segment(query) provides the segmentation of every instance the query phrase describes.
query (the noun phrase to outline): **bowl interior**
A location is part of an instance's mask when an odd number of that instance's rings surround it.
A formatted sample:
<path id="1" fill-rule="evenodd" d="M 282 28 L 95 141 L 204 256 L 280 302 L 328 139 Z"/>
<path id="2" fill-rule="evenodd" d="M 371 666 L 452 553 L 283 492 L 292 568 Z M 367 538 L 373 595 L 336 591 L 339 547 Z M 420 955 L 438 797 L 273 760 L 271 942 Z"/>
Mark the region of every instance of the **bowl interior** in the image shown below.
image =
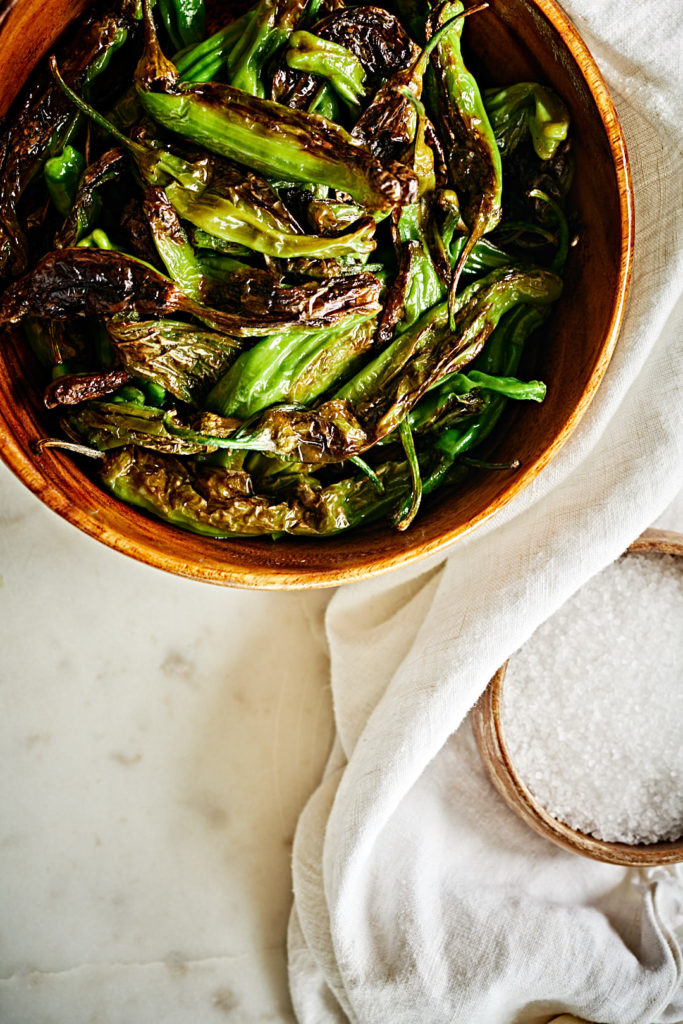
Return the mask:
<path id="1" fill-rule="evenodd" d="M 549 393 L 544 404 L 514 403 L 501 423 L 490 456 L 497 461 L 521 460 L 522 468 L 515 472 L 472 471 L 464 486 L 428 501 L 409 530 L 402 534 L 380 524 L 324 541 L 298 539 L 221 541 L 193 536 L 148 517 L 110 498 L 87 473 L 90 468 L 62 453 L 47 450 L 36 456 L 30 446 L 38 437 L 55 433 L 56 425 L 40 402 L 41 377 L 20 336 L 10 332 L 0 351 L 0 455 L 44 502 L 87 533 L 137 559 L 179 574 L 223 584 L 264 587 L 293 587 L 331 585 L 379 573 L 439 550 L 492 515 L 533 479 L 569 436 L 600 382 L 615 343 L 628 284 L 632 239 L 632 204 L 628 166 L 619 125 L 605 86 L 585 47 L 553 0 L 500 0 L 467 22 L 469 63 L 485 85 L 507 84 L 522 80 L 541 80 L 556 89 L 571 110 L 576 170 L 570 204 L 576 214 L 581 239 L 567 262 L 564 292 L 523 370 L 546 381 Z M 6 110 L 33 66 L 69 22 L 85 5 L 68 0 L 14 0 L 0 19 L 0 112 Z"/>

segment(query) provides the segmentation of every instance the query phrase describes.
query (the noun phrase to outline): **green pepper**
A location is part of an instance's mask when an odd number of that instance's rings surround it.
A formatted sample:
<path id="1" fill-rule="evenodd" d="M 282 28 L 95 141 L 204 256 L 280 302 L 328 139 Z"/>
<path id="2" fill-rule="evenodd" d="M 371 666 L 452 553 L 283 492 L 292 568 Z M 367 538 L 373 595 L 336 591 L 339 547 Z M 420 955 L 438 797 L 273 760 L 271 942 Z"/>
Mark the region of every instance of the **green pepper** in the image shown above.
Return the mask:
<path id="1" fill-rule="evenodd" d="M 396 145 L 412 141 L 412 152 L 409 163 L 418 180 L 418 194 L 415 202 L 402 207 L 396 225 L 399 271 L 389 294 L 378 332 L 378 342 L 390 340 L 395 328 L 401 330 L 411 325 L 428 309 L 443 298 L 449 268 L 445 253 L 437 260 L 433 248 L 440 240 L 435 230 L 433 211 L 436 182 L 434 154 L 427 140 L 427 115 L 421 100 L 424 76 L 430 56 L 448 36 L 455 22 L 462 23 L 464 14 L 459 10 L 451 20 L 445 20 L 431 38 L 417 59 L 407 69 L 397 72 L 380 90 L 354 130 L 354 134 L 368 142 L 375 152 L 391 152 Z"/>
<path id="2" fill-rule="evenodd" d="M 204 296 L 204 277 L 200 264 L 174 209 L 168 199 L 163 189 L 151 187 L 146 191 L 143 207 L 156 248 L 167 269 L 169 275 L 190 298 L 201 302 Z"/>
<path id="3" fill-rule="evenodd" d="M 372 346 L 375 327 L 375 317 L 361 316 L 349 320 L 342 326 L 319 331 L 304 331 L 290 335 L 275 334 L 261 340 L 246 352 L 242 353 L 207 397 L 207 408 L 223 416 L 235 416 L 245 419 L 273 404 L 284 402 L 309 404 L 341 379 L 349 376 L 357 369 L 359 360 Z"/>
<path id="4" fill-rule="evenodd" d="M 111 122 L 92 107 L 65 83 L 58 69 L 56 59 L 51 56 L 49 63 L 51 73 L 62 90 L 79 110 L 94 121 L 98 126 L 108 133 L 133 156 L 141 176 L 146 184 L 164 186 L 171 178 L 189 188 L 199 188 L 205 185 L 209 176 L 209 166 L 207 160 L 200 160 L 193 163 L 178 156 L 162 146 L 132 141 Z"/>
<path id="5" fill-rule="evenodd" d="M 423 494 L 431 493 L 445 482 L 453 479 L 454 473 L 464 473 L 465 469 L 457 464 L 457 459 L 489 437 L 500 419 L 508 400 L 502 389 L 499 393 L 490 390 L 484 399 L 483 407 L 473 416 L 468 416 L 461 425 L 444 430 L 436 440 L 435 448 L 442 453 L 441 458 L 422 482 Z M 545 318 L 546 312 L 540 306 L 524 305 L 514 310 L 505 317 L 493 333 L 477 362 L 487 376 L 492 374 L 511 375 L 517 370 L 525 341 L 538 328 Z M 397 519 L 407 514 L 410 504 L 410 497 L 405 497 L 396 514 Z M 537 401 L 545 387 L 537 382 L 532 382 L 532 386 L 539 384 Z M 475 371 L 471 370 L 467 373 L 470 378 Z"/>
<path id="6" fill-rule="evenodd" d="M 176 68 L 161 54 L 146 0 L 146 47 L 136 73 L 136 82 L 141 103 L 148 114 L 162 126 L 210 150 L 272 177 L 324 184 L 348 193 L 370 210 L 389 209 L 414 197 L 416 184 L 414 174 L 400 164 L 387 169 L 343 129 L 324 118 L 252 96 L 231 86 L 218 83 L 191 84 L 179 83 Z"/>
<path id="7" fill-rule="evenodd" d="M 194 43 L 198 43 L 205 36 L 206 18 L 204 0 L 157 0 L 158 7 L 168 34 L 173 44 L 177 48 L 185 47 Z"/>
<path id="8" fill-rule="evenodd" d="M 469 233 L 468 240 L 462 251 L 453 273 L 450 296 L 452 308 L 460 275 L 472 249 L 481 236 L 495 227 L 501 217 L 502 169 L 500 155 L 476 80 L 465 68 L 461 51 L 463 21 L 460 17 L 440 40 L 432 56 L 432 61 L 437 85 L 439 120 L 450 174 L 457 190 L 461 212 Z M 428 21 L 428 32 L 432 34 L 456 15 L 465 12 L 461 0 L 449 0 Z"/>
<path id="9" fill-rule="evenodd" d="M 558 203 L 540 189 L 532 189 L 529 194 L 529 198 L 540 200 L 547 204 L 551 217 L 555 220 L 558 235 L 556 252 L 550 268 L 556 273 L 562 273 L 568 255 L 569 247 L 569 226 L 564 212 Z"/>
<path id="10" fill-rule="evenodd" d="M 191 455 L 215 450 L 215 446 L 210 445 L 202 440 L 188 440 L 168 431 L 169 414 L 156 407 L 146 405 L 144 391 L 128 384 L 120 389 L 118 395 L 109 401 L 91 401 L 76 409 L 63 414 L 61 423 L 68 435 L 102 451 L 119 448 L 132 444 L 138 444 L 154 450 L 174 454 Z"/>
<path id="11" fill-rule="evenodd" d="M 433 152 L 426 140 L 426 115 L 424 107 L 408 88 L 401 91 L 416 110 L 417 124 L 413 146 L 412 167 L 418 177 L 419 195 L 416 203 L 404 206 L 401 210 L 396 225 L 399 247 L 399 273 L 388 297 L 383 318 L 378 333 L 378 341 L 389 340 L 396 324 L 401 331 L 411 326 L 429 309 L 443 299 L 445 291 L 428 245 L 428 234 L 432 217 L 432 196 L 436 184 Z"/>
<path id="12" fill-rule="evenodd" d="M 339 323 L 360 313 L 377 313 L 380 282 L 371 274 L 359 274 L 282 289 L 274 286 L 272 277 L 265 271 L 255 275 L 250 303 L 232 302 L 233 309 L 216 309 L 191 299 L 175 283 L 144 262 L 126 254 L 101 248 L 79 246 L 47 253 L 27 275 L 9 285 L 0 299 L 0 324 L 17 322 L 28 316 L 39 315 L 58 320 L 70 320 L 75 317 L 132 314 L 157 317 L 177 313 L 193 316 L 210 327 L 232 336 L 247 337 L 271 334 L 278 331 L 299 331 L 304 323 L 313 328 Z"/>
<path id="13" fill-rule="evenodd" d="M 61 99 L 53 84 L 46 85 L 27 87 L 26 103 L 15 115 L 5 119 L 0 140 L 3 167 L 0 182 L 0 276 L 22 274 L 27 266 L 27 245 L 18 210 L 20 202 L 28 187 L 40 172 L 48 158 L 61 152 L 72 141 L 81 119 Z M 112 56 L 123 44 L 127 37 L 126 18 L 123 14 L 118 16 L 91 17 L 76 41 L 61 48 L 66 76 L 80 87 L 87 89 L 107 66 Z"/>
<path id="14" fill-rule="evenodd" d="M 491 339 L 491 343 L 481 356 L 480 365 L 485 372 L 509 378 L 517 370 L 525 341 L 541 324 L 545 318 L 546 313 L 533 305 L 514 310 Z M 501 416 L 508 400 L 502 388 L 500 392 L 489 391 L 486 407 L 470 424 L 462 428 L 447 430 L 436 440 L 436 445 L 448 458 L 453 459 L 477 445 L 490 435 Z"/>
<path id="15" fill-rule="evenodd" d="M 118 405 L 123 405 L 137 409 L 145 407 L 145 395 L 143 391 L 133 385 L 125 385 L 118 390 L 118 394 L 111 398 L 110 403 Z M 71 421 L 67 420 L 72 426 L 76 421 L 80 414 L 75 414 Z"/>
<path id="16" fill-rule="evenodd" d="M 200 82 L 211 81 L 218 76 L 225 67 L 227 58 L 235 43 L 242 35 L 253 13 L 249 11 L 207 39 L 183 49 L 175 58 L 175 64 L 181 81 Z M 135 87 L 131 86 L 117 102 L 106 117 L 123 131 L 129 130 L 140 121 L 142 114 Z"/>
<path id="17" fill-rule="evenodd" d="M 193 226 L 190 226 L 190 238 L 195 248 L 212 250 L 212 252 L 224 254 L 231 256 L 248 256 L 252 251 L 245 246 L 234 243 L 228 242 L 211 234 Z"/>
<path id="18" fill-rule="evenodd" d="M 88 232 L 93 230 L 100 216 L 102 205 L 100 191 L 108 183 L 120 180 L 124 173 L 126 162 L 124 152 L 116 147 L 104 152 L 96 161 L 88 166 L 81 177 L 66 217 L 55 237 L 55 244 L 61 248 L 76 244 Z"/>
<path id="19" fill-rule="evenodd" d="M 116 400 L 121 393 L 125 393 L 130 377 L 126 370 L 119 368 L 90 370 L 74 369 L 73 365 L 61 364 L 58 368 L 58 373 L 53 373 L 52 382 L 44 389 L 43 400 L 47 409 L 54 409 L 60 406 L 74 406 L 90 400 L 118 393 Z"/>
<path id="20" fill-rule="evenodd" d="M 418 457 L 410 424 L 407 417 L 399 423 L 399 431 L 406 457 L 406 461 L 410 472 L 411 484 L 411 497 L 408 505 L 399 506 L 393 520 L 395 527 L 400 531 L 406 530 L 412 523 L 419 510 L 423 495 L 423 481 Z"/>
<path id="21" fill-rule="evenodd" d="M 338 101 L 334 91 L 327 83 L 323 83 L 318 89 L 314 95 L 308 107 L 308 112 L 317 114 L 332 122 L 336 122 L 340 119 L 341 113 Z"/>
<path id="22" fill-rule="evenodd" d="M 111 321 L 108 325 L 109 335 L 124 367 L 129 373 L 150 385 L 155 384 L 185 403 L 196 404 L 201 401 L 234 361 L 240 350 L 239 344 L 227 336 L 179 321 L 166 319 L 155 321 Z"/>
<path id="23" fill-rule="evenodd" d="M 323 39 L 305 30 L 298 30 L 290 36 L 288 49 L 285 55 L 285 59 L 289 67 L 328 79 L 335 91 L 355 111 L 359 111 L 361 101 L 367 94 L 365 82 L 365 72 L 362 64 L 347 48 L 331 41 Z"/>
<path id="24" fill-rule="evenodd" d="M 524 382 L 515 377 L 494 375 L 473 368 L 466 373 L 457 373 L 451 378 L 447 378 L 440 386 L 458 394 L 469 394 L 475 390 L 480 390 L 500 394 L 507 398 L 515 400 L 543 402 L 546 394 L 546 387 L 544 383 L 536 380 Z"/>
<path id="25" fill-rule="evenodd" d="M 248 11 L 208 38 L 186 49 L 174 59 L 181 81 L 211 81 L 224 65 L 230 52 L 236 43 L 244 34 L 246 28 L 253 15 L 253 11 Z"/>
<path id="26" fill-rule="evenodd" d="M 307 217 L 319 234 L 324 235 L 336 234 L 354 224 L 367 215 L 363 208 L 355 204 L 339 202 L 327 199 L 312 198 L 308 203 L 306 209 Z"/>
<path id="27" fill-rule="evenodd" d="M 463 270 L 464 274 L 482 274 L 498 268 L 513 265 L 513 260 L 511 256 L 486 238 L 482 238 L 471 248 Z M 468 237 L 461 235 L 455 238 L 443 237 L 452 266 L 455 266 L 468 242 Z M 557 268 L 551 268 L 557 272 Z"/>
<path id="28" fill-rule="evenodd" d="M 208 464 L 193 467 L 184 461 L 156 452 L 137 447 L 115 452 L 104 458 L 102 480 L 115 496 L 172 524 L 202 535 L 220 538 L 289 534 L 305 536 L 329 536 L 374 520 L 387 513 L 410 488 L 410 476 L 405 462 L 386 462 L 375 471 L 382 487 L 381 494 L 371 479 L 357 474 L 323 487 L 308 475 L 299 476 L 295 494 L 285 499 L 255 493 L 250 477 L 245 472 L 215 468 Z"/>
<path id="29" fill-rule="evenodd" d="M 382 85 L 354 127 L 353 136 L 366 145 L 373 154 L 387 161 L 399 155 L 401 150 L 413 142 L 418 126 L 419 101 L 422 95 L 424 77 L 433 53 L 455 22 L 462 22 L 464 14 L 460 10 L 450 20 L 446 19 L 419 54 L 408 67 L 397 71 Z"/>
<path id="30" fill-rule="evenodd" d="M 251 98 L 230 87 L 213 83 L 198 86 L 179 86 L 177 93 L 141 91 L 141 101 L 148 114 L 164 127 L 261 173 L 301 181 L 322 184 L 348 193 L 370 211 L 387 210 L 414 197 L 415 177 L 400 165 L 387 169 L 341 128 L 320 116 L 291 109 L 273 102 Z"/>
<path id="31" fill-rule="evenodd" d="M 154 380 L 144 380 L 140 382 L 140 388 L 144 394 L 145 402 L 148 406 L 153 407 L 161 408 L 166 400 L 166 390 Z"/>
<path id="32" fill-rule="evenodd" d="M 89 235 L 82 238 L 76 243 L 78 247 L 95 247 L 102 250 L 117 251 L 106 232 L 101 229 L 94 229 Z"/>
<path id="33" fill-rule="evenodd" d="M 204 443 L 230 448 L 269 452 L 301 462 L 337 462 L 362 453 L 393 431 L 427 391 L 449 375 L 460 370 L 477 356 L 503 315 L 518 304 L 546 305 L 555 301 L 561 292 L 561 280 L 549 271 L 518 271 L 508 269 L 496 271 L 465 289 L 456 299 L 456 330 L 450 331 L 447 302 L 435 307 L 416 324 L 402 334 L 320 407 L 310 410 L 289 406 L 274 406 L 264 412 L 255 425 L 248 424 L 229 437 L 201 436 Z M 200 438 L 181 427 L 180 436 L 194 440 Z"/>
<path id="34" fill-rule="evenodd" d="M 364 218 L 356 228 L 336 237 L 328 238 L 297 233 L 290 229 L 267 208 L 255 205 L 235 195 L 234 201 L 221 196 L 209 188 L 197 193 L 172 182 L 166 189 L 168 199 L 179 215 L 203 231 L 227 242 L 237 244 L 270 256 L 288 258 L 312 256 L 330 258 L 369 253 L 375 248 L 374 236 L 375 224 L 371 218 Z"/>
<path id="35" fill-rule="evenodd" d="M 43 171 L 48 192 L 58 212 L 62 217 L 66 217 L 72 208 L 78 187 L 79 181 L 85 167 L 85 160 L 82 154 L 70 145 L 66 145 L 60 154 L 47 160 Z"/>
<path id="36" fill-rule="evenodd" d="M 520 141 L 529 134 L 538 159 L 544 161 L 553 158 L 560 143 L 567 139 L 570 121 L 569 111 L 553 90 L 535 83 L 522 82 L 501 90 L 490 89 L 483 92 L 484 102 L 489 120 L 502 156 L 507 157 L 516 149 Z"/>
<path id="37" fill-rule="evenodd" d="M 249 23 L 241 37 L 235 44 L 228 58 L 228 67 L 230 75 L 230 84 L 256 97 L 265 98 L 265 91 L 260 75 L 265 64 L 280 46 L 285 43 L 306 7 L 306 0 L 260 0 Z"/>
<path id="38" fill-rule="evenodd" d="M 112 59 L 116 53 L 124 44 L 128 37 L 128 28 L 124 25 L 120 25 L 113 35 L 110 42 L 96 58 L 88 68 L 84 76 L 83 85 L 84 93 L 88 94 L 90 85 L 109 67 Z"/>
<path id="39" fill-rule="evenodd" d="M 542 402 L 546 394 L 546 384 L 535 380 L 524 382 L 513 376 L 497 376 L 473 369 L 466 372 L 459 372 L 447 378 L 428 393 L 425 397 L 409 414 L 408 420 L 412 430 L 421 432 L 443 427 L 445 418 L 450 418 L 453 412 L 457 418 L 466 415 L 471 416 L 481 411 L 481 407 L 489 403 L 489 393 L 501 395 L 512 400 Z M 482 393 L 478 400 L 474 401 L 477 392 Z"/>
<path id="40" fill-rule="evenodd" d="M 503 315 L 518 304 L 549 304 L 558 299 L 562 282 L 552 273 L 540 270 L 524 271 L 501 268 L 467 287 L 456 299 L 456 326 L 452 330 L 445 302 L 433 308 L 415 325 L 400 335 L 354 378 L 336 393 L 336 397 L 350 401 L 362 421 L 371 413 L 374 423 L 373 435 L 377 439 L 390 433 L 400 422 L 403 417 L 430 388 L 475 358 Z"/>

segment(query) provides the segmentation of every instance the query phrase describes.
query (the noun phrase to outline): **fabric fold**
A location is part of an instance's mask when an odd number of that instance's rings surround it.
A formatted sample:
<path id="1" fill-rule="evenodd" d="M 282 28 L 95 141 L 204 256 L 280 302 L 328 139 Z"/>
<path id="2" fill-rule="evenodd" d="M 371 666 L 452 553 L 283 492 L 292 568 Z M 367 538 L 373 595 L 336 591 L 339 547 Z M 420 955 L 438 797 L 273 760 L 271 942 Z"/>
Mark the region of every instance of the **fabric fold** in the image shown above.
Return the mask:
<path id="1" fill-rule="evenodd" d="M 295 902 L 289 936 L 290 983 L 295 1010 L 302 1024 L 350 1021 L 354 1024 L 543 1024 L 562 1013 L 605 1024 L 673 1024 L 683 1019 L 681 929 L 676 922 L 681 883 L 670 870 L 644 882 L 623 869 L 570 856 L 534 834 L 506 808 L 487 780 L 470 734 L 466 715 L 496 669 L 589 578 L 612 562 L 660 514 L 683 486 L 683 301 L 682 162 L 676 153 L 683 119 L 675 75 L 668 81 L 649 70 L 644 54 L 659 46 L 676 58 L 675 1 L 658 4 L 659 23 L 629 2 L 615 10 L 600 0 L 580 24 L 613 91 L 629 148 L 636 199 L 635 265 L 630 300 L 617 349 L 597 395 L 569 442 L 532 484 L 498 515 L 442 555 L 376 580 L 347 587 L 334 594 L 325 612 L 338 742 L 327 775 L 300 818 L 293 864 Z"/>

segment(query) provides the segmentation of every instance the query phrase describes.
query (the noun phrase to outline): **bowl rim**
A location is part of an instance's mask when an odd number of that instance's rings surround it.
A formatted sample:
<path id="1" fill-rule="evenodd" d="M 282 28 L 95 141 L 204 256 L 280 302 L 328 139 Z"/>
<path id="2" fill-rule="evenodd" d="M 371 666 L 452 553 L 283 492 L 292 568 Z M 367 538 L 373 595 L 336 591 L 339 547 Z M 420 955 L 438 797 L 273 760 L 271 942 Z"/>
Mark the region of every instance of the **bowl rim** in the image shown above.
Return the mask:
<path id="1" fill-rule="evenodd" d="M 524 0 L 544 16 L 566 45 L 596 107 L 606 135 L 616 178 L 621 226 L 618 280 L 613 299 L 609 324 L 585 390 L 559 432 L 536 458 L 525 465 L 505 489 L 484 509 L 466 522 L 445 530 L 404 550 L 367 557 L 363 564 L 353 564 L 341 559 L 334 566 L 308 567 L 300 562 L 294 567 L 249 566 L 227 555 L 224 562 L 208 558 L 200 563 L 190 563 L 179 553 L 162 550 L 142 539 L 130 538 L 109 527 L 98 514 L 94 516 L 71 502 L 60 488 L 44 478 L 13 434 L 4 411 L 0 406 L 0 457 L 14 474 L 53 511 L 88 535 L 135 560 L 186 578 L 228 586 L 258 589 L 296 589 L 334 586 L 377 576 L 441 552 L 489 519 L 532 482 L 565 443 L 586 411 L 604 375 L 613 353 L 623 318 L 631 278 L 634 241 L 634 203 L 630 167 L 623 131 L 607 86 L 590 52 L 575 27 L 555 0 Z M 4 28 L 19 0 L 12 0 L 0 19 L 0 46 Z M 129 507 L 130 516 L 148 520 L 144 512 Z M 158 526 L 167 530 L 178 529 L 160 521 Z"/>
<path id="2" fill-rule="evenodd" d="M 471 723 L 476 744 L 482 761 L 492 783 L 507 805 L 529 826 L 541 836 L 566 850 L 601 862 L 630 867 L 650 867 L 683 862 L 683 838 L 647 844 L 632 844 L 603 840 L 574 828 L 552 816 L 534 796 L 516 769 L 505 740 L 502 709 L 502 693 L 508 662 L 506 661 L 494 675 L 472 710 Z M 683 557 L 683 534 L 671 531 L 648 529 L 625 550 L 624 554 L 673 555 Z"/>

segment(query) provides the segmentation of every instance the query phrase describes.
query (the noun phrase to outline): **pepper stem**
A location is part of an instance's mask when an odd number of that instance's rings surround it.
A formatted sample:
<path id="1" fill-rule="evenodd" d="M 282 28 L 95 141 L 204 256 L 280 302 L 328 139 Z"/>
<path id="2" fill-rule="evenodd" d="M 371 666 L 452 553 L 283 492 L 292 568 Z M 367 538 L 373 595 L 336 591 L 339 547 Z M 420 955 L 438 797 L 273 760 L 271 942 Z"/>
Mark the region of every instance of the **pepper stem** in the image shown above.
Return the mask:
<path id="1" fill-rule="evenodd" d="M 92 120 L 101 128 L 113 136 L 120 144 L 134 152 L 144 153 L 144 149 L 124 134 L 94 108 L 68 86 L 59 72 L 56 58 L 53 54 L 49 59 L 50 70 L 57 84 L 78 109 L 85 115 Z"/>
<path id="2" fill-rule="evenodd" d="M 535 188 L 529 192 L 529 197 L 540 200 L 546 203 L 554 216 L 557 224 L 559 238 L 555 256 L 550 268 L 556 273 L 560 274 L 564 268 L 569 248 L 569 230 L 566 217 L 559 204 L 542 190 Z"/>
<path id="3" fill-rule="evenodd" d="M 451 18 L 443 24 L 427 43 L 420 54 L 416 59 L 413 65 L 409 70 L 407 76 L 408 82 L 417 77 L 421 78 L 425 71 L 427 63 L 433 51 L 456 22 L 485 9 L 490 5 L 487 1 L 474 6 Z"/>
<path id="4" fill-rule="evenodd" d="M 105 453 L 96 449 L 57 438 L 41 438 L 32 443 L 33 450 L 38 453 L 47 448 L 54 448 L 68 451 L 95 459 L 105 459 Z"/>
<path id="5" fill-rule="evenodd" d="M 423 491 L 421 474 L 413 437 L 407 416 L 399 425 L 399 432 L 410 471 L 412 491 L 410 504 L 406 511 L 405 506 L 401 506 L 394 518 L 394 525 L 400 531 L 406 530 L 412 523 L 420 507 Z"/>
<path id="6" fill-rule="evenodd" d="M 372 482 L 379 494 L 382 494 L 386 491 L 384 485 L 372 467 L 363 459 L 359 456 L 352 456 L 349 461 L 362 471 Z"/>
<path id="7" fill-rule="evenodd" d="M 457 289 L 462 272 L 467 261 L 479 237 L 476 232 L 471 232 L 457 262 L 453 272 L 450 284 L 448 301 L 449 305 L 449 323 L 451 331 L 455 331 L 455 306 Z"/>

